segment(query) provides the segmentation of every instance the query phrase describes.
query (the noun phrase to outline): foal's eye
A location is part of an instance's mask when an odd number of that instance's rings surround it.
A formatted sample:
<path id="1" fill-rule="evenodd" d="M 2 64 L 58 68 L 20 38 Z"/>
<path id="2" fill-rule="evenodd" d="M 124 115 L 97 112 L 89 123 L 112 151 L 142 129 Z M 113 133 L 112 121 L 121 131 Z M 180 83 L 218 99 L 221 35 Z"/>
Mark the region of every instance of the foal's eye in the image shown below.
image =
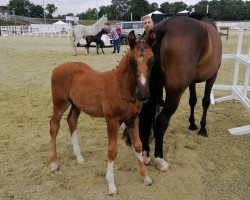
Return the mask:
<path id="1" fill-rule="evenodd" d="M 136 66 L 137 65 L 136 60 L 132 57 L 130 57 L 130 63 L 132 66 Z"/>
<path id="2" fill-rule="evenodd" d="M 154 58 L 150 58 L 147 62 L 147 64 L 151 69 L 154 63 Z"/>

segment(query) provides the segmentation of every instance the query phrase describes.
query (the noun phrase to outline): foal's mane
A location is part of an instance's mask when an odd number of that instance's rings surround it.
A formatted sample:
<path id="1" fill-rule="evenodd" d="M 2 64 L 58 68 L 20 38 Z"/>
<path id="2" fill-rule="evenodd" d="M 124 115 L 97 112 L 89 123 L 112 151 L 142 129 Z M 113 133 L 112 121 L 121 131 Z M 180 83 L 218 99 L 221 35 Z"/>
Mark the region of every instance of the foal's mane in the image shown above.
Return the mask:
<path id="1" fill-rule="evenodd" d="M 118 60 L 118 63 L 115 68 L 112 69 L 112 71 L 116 71 L 118 68 L 122 68 L 121 67 L 126 60 L 131 51 L 129 48 L 128 50 L 125 54 L 119 62 Z"/>

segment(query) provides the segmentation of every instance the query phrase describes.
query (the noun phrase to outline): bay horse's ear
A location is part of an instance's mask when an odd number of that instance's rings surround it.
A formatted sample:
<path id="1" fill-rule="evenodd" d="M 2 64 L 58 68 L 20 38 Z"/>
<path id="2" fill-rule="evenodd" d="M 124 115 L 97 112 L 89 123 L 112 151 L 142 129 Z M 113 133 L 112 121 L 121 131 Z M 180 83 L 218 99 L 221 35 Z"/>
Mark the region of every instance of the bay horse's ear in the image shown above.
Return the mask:
<path id="1" fill-rule="evenodd" d="M 135 47 L 136 37 L 133 29 L 129 34 L 128 37 L 128 43 L 130 47 L 130 49 L 133 49 Z"/>
<path id="2" fill-rule="evenodd" d="M 152 30 L 150 30 L 148 36 L 147 38 L 146 36 L 146 43 L 151 47 L 155 44 L 156 40 L 156 35 L 154 31 Z"/>

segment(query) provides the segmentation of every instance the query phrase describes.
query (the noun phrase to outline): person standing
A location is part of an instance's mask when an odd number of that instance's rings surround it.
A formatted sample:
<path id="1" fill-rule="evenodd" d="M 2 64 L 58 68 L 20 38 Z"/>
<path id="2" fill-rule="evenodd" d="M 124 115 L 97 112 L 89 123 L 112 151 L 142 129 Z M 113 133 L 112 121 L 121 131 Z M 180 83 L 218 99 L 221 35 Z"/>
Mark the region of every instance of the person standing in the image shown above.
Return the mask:
<path id="1" fill-rule="evenodd" d="M 119 37 L 119 50 L 121 46 L 121 29 L 119 25 L 116 25 L 115 29 L 116 27 L 116 31 Z"/>
<path id="2" fill-rule="evenodd" d="M 154 23 L 151 17 L 147 15 L 145 16 L 144 16 L 142 20 L 143 20 L 144 33 L 141 36 L 141 38 L 145 38 L 144 37 L 151 29 L 153 29 L 154 25 Z M 160 91 L 159 97 L 157 103 L 158 106 L 163 107 L 164 103 L 163 96 L 163 87 L 161 87 L 161 93 Z M 160 62 L 160 60 L 159 55 L 154 55 L 155 59 L 155 63 Z M 154 47 L 152 47 L 153 51 L 154 52 L 155 52 Z"/>
<path id="3" fill-rule="evenodd" d="M 118 53 L 120 52 L 119 37 L 118 33 L 116 31 L 115 27 L 110 25 L 109 24 L 110 28 L 110 36 L 113 41 L 114 49 L 112 53 L 113 54 L 117 52 Z"/>
<path id="4" fill-rule="evenodd" d="M 143 18 L 143 22 L 144 32 L 141 36 L 143 38 L 146 34 L 147 33 L 152 29 L 153 29 L 154 25 L 153 21 L 151 17 L 147 15 L 148 16 L 144 16 Z"/>

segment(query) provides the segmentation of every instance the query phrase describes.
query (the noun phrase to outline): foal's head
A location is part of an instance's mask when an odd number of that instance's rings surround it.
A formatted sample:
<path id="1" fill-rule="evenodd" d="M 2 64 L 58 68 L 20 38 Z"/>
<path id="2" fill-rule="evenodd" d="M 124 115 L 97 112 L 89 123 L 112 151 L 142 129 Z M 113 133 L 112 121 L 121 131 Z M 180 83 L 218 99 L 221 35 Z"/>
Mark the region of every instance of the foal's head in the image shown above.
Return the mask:
<path id="1" fill-rule="evenodd" d="M 151 47 L 154 44 L 155 40 L 155 33 L 152 31 L 149 32 L 149 35 L 146 40 L 140 40 L 136 41 L 136 37 L 134 31 L 131 31 L 128 36 L 128 43 L 130 47 L 130 64 L 132 65 L 133 71 L 133 75 L 136 85 L 136 90 L 135 92 L 137 100 L 141 101 L 142 102 L 146 102 L 149 98 L 150 95 L 149 90 L 149 80 L 154 61 L 154 56 Z"/>

